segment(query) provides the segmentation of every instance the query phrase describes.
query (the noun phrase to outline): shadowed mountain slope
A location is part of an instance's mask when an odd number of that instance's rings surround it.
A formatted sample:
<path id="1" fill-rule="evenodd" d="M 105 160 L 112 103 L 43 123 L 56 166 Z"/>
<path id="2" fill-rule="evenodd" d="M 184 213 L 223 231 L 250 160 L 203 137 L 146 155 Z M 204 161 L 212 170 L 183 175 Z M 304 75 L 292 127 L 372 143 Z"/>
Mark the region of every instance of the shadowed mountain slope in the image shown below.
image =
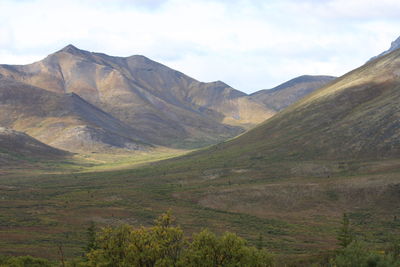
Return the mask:
<path id="1" fill-rule="evenodd" d="M 19 161 L 23 161 L 27 159 L 48 159 L 61 158 L 69 155 L 69 153 L 61 150 L 56 149 L 45 144 L 23 133 L 2 127 L 0 127 L 0 165 L 11 164 Z"/>
<path id="2" fill-rule="evenodd" d="M 266 90 L 261 90 L 254 93 L 249 96 L 250 99 L 258 102 L 263 104 L 267 107 L 276 111 L 280 111 L 294 103 L 307 95 L 320 88 L 324 86 L 328 83 L 334 80 L 337 77 L 327 76 L 317 76 L 305 75 L 290 80 L 272 89 Z"/>
<path id="3" fill-rule="evenodd" d="M 59 148 L 71 151 L 78 151 L 87 150 L 92 151 L 113 148 L 136 149 L 143 149 L 148 146 L 133 128 L 129 127 L 115 118 L 87 102 L 74 93 L 68 94 L 60 94 L 48 91 L 13 80 L 5 78 L 0 78 L 0 125 L 24 132 L 49 145 Z"/>
<path id="4" fill-rule="evenodd" d="M 236 100 L 245 94 L 221 82 L 202 83 L 143 56 L 119 57 L 114 57 L 103 54 L 84 51 L 70 45 L 36 63 L 21 66 L 7 65 L 0 65 L 0 74 L 13 79 L 57 93 L 76 93 L 84 99 L 127 124 L 134 127 L 152 143 L 163 145 L 179 145 L 197 146 L 217 142 L 239 134 L 245 128 L 261 122 L 272 115 L 273 111 L 268 109 L 263 105 L 250 100 Z"/>

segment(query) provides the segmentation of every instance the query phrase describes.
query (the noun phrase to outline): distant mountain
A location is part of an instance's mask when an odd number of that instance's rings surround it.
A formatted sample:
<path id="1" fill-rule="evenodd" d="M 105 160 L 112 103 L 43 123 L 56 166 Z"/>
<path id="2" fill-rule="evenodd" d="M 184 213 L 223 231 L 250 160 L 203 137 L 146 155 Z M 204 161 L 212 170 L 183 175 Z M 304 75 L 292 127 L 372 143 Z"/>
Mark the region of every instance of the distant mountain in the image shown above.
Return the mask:
<path id="1" fill-rule="evenodd" d="M 398 49 L 364 65 L 357 69 L 350 72 L 277 114 L 260 125 L 240 136 L 210 149 L 198 152 L 212 158 L 224 157 L 224 161 L 234 165 L 238 162 L 242 162 L 250 158 L 282 160 L 314 160 L 327 159 L 331 160 L 350 159 L 374 159 L 393 158 L 398 159 L 400 155 L 400 111 L 399 107 L 400 97 L 400 50 Z"/>
<path id="2" fill-rule="evenodd" d="M 111 147 L 141 149 L 143 143 L 158 145 L 185 148 L 199 147 L 219 142 L 233 137 L 262 122 L 317 88 L 329 82 L 334 77 L 324 76 L 301 76 L 271 90 L 263 90 L 249 96 L 220 81 L 204 83 L 191 78 L 182 73 L 142 56 L 116 57 L 81 50 L 69 44 L 64 48 L 35 63 L 27 65 L 0 65 L 0 75 L 3 75 L 1 89 L 4 94 L 21 104 L 16 106 L 9 105 L 5 107 L 15 115 L 9 117 L 4 115 L 0 124 L 18 130 L 26 131 L 34 137 L 58 148 L 78 150 L 99 150 Z M 76 118 L 66 125 L 60 110 Z M 45 115 L 38 116 L 35 112 L 46 107 Z M 31 92 L 38 96 L 29 102 Z M 13 88 L 13 96 L 10 95 L 8 86 Z M 51 106 L 44 99 L 53 99 Z M 16 81 L 11 87 L 10 81 Z M 48 115 L 56 112 L 57 116 Z M 27 118 L 21 123 L 21 118 Z M 39 123 L 40 119 L 46 123 Z M 29 105 L 22 104 L 28 101 Z"/>
<path id="3" fill-rule="evenodd" d="M 70 154 L 67 152 L 53 148 L 23 133 L 2 127 L 0 127 L 0 165 L 4 165 L 22 161 L 26 160 L 39 159 L 50 159 L 61 158 Z"/>
<path id="4" fill-rule="evenodd" d="M 19 66 L 9 65 L 0 65 L 0 73 L 7 77 L 59 94 L 74 93 L 128 125 L 135 128 L 139 136 L 145 136 L 147 141 L 158 145 L 187 146 L 199 146 L 217 142 L 239 134 L 245 129 L 263 121 L 274 113 L 263 105 L 247 99 L 236 100 L 245 94 L 228 86 L 222 82 L 202 83 L 143 56 L 119 57 L 114 57 L 99 53 L 87 52 L 70 45 L 47 57 L 43 60 L 32 64 Z"/>
<path id="5" fill-rule="evenodd" d="M 135 149 L 145 149 L 149 147 L 134 129 L 96 107 L 90 104 L 74 93 L 66 94 L 55 93 L 20 82 L 6 78 L 0 78 L 0 125 L 25 132 L 43 142 L 54 147 L 71 151 L 90 151 L 103 150 L 111 148 Z"/>
<path id="6" fill-rule="evenodd" d="M 271 109 L 276 111 L 280 111 L 294 103 L 307 95 L 333 81 L 337 77 L 327 76 L 315 76 L 305 75 L 290 80 L 272 89 L 266 90 L 261 90 L 254 93 L 250 95 L 250 99 L 258 102 L 263 104 L 267 107 Z"/>
<path id="7" fill-rule="evenodd" d="M 400 37 L 399 37 L 394 41 L 392 42 L 390 48 L 387 50 L 378 55 L 371 58 L 370 60 L 374 60 L 375 59 L 383 56 L 391 52 L 400 48 Z"/>

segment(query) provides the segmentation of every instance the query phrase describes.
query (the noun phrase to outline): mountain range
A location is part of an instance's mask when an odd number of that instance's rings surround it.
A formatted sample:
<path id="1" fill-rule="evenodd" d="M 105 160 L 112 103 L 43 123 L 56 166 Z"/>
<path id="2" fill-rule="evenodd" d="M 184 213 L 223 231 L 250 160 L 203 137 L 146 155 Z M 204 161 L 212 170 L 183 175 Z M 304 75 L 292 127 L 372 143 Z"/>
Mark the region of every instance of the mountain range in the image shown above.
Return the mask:
<path id="1" fill-rule="evenodd" d="M 110 148 L 137 149 L 144 150 L 156 146 L 165 146 L 183 148 L 199 147 L 219 142 L 231 138 L 255 126 L 305 95 L 333 79 L 332 77 L 306 76 L 292 80 L 270 91 L 266 90 L 250 95 L 241 92 L 220 81 L 207 83 L 200 82 L 182 73 L 142 56 L 116 57 L 80 50 L 71 44 L 40 61 L 26 65 L 0 65 L 0 88 L 2 95 L 0 99 L 0 125 L 22 131 L 53 147 L 75 151 L 102 151 Z"/>

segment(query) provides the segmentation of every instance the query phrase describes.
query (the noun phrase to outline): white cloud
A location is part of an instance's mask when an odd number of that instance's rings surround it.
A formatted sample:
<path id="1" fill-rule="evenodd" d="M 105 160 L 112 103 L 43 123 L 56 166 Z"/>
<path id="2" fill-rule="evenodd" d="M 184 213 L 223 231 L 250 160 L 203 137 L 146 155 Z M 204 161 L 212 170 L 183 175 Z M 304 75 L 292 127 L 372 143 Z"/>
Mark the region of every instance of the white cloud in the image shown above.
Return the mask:
<path id="1" fill-rule="evenodd" d="M 337 18 L 345 18 L 364 19 L 368 20 L 375 19 L 388 19 L 393 18 L 397 19 L 400 12 L 400 2 L 396 0 L 350 0 L 352 1 L 344 0 L 334 0 L 332 1 L 323 1 L 318 5 L 316 10 L 325 16 Z"/>
<path id="2" fill-rule="evenodd" d="M 400 35 L 400 2 L 392 0 L 334 0 L 328 1 L 318 0 L 273 0 L 269 1 L 255 0 L 205 0 L 201 1 L 165 0 L 126 0 L 106 1 L 84 0 L 55 1 L 51 0 L 26 0 L 22 1 L 0 0 L 0 63 L 28 63 L 71 43 L 83 49 L 123 56 L 142 54 L 162 63 L 168 65 L 202 81 L 223 80 L 234 87 L 248 92 L 263 88 L 270 88 L 295 76 L 305 74 L 317 74 L 340 75 L 361 64 L 374 55 L 388 48 L 390 42 Z"/>
<path id="3" fill-rule="evenodd" d="M 16 65 L 29 63 L 37 61 L 41 59 L 43 57 L 40 55 L 27 55 L 13 54 L 8 51 L 0 50 L 0 59 L 1 59 L 3 63 L 9 63 L 16 64 Z"/>

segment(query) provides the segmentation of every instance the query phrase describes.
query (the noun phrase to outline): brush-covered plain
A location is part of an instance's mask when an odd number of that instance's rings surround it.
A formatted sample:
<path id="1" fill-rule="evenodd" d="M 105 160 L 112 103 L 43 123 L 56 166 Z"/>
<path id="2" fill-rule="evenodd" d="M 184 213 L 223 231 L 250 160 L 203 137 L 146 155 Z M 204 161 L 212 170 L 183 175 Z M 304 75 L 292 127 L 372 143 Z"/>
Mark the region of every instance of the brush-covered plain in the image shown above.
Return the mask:
<path id="1" fill-rule="evenodd" d="M 243 160 L 233 168 L 220 158 L 204 157 L 200 160 L 192 154 L 157 162 L 157 153 L 141 156 L 141 164 L 135 165 L 139 156 L 116 159 L 111 155 L 91 155 L 72 159 L 63 163 L 40 162 L 46 169 L 31 171 L 23 166 L 8 171 L 1 176 L 0 254 L 22 255 L 26 254 L 54 259 L 58 257 L 57 245 L 62 245 L 67 257 L 79 256 L 86 241 L 85 231 L 92 221 L 101 226 L 114 226 L 126 223 L 136 226 L 150 225 L 157 216 L 170 209 L 176 217 L 178 223 L 188 235 L 206 227 L 215 232 L 231 231 L 255 244 L 262 234 L 264 247 L 272 252 L 293 257 L 308 257 L 337 247 L 336 238 L 343 212 L 348 212 L 359 239 L 367 241 L 373 248 L 382 249 L 394 235 L 400 233 L 400 210 L 397 205 L 400 187 L 398 180 L 400 163 L 397 159 L 367 162 L 349 161 L 267 161 L 256 157 Z M 159 159 L 182 155 L 183 151 L 167 152 L 159 152 Z"/>

